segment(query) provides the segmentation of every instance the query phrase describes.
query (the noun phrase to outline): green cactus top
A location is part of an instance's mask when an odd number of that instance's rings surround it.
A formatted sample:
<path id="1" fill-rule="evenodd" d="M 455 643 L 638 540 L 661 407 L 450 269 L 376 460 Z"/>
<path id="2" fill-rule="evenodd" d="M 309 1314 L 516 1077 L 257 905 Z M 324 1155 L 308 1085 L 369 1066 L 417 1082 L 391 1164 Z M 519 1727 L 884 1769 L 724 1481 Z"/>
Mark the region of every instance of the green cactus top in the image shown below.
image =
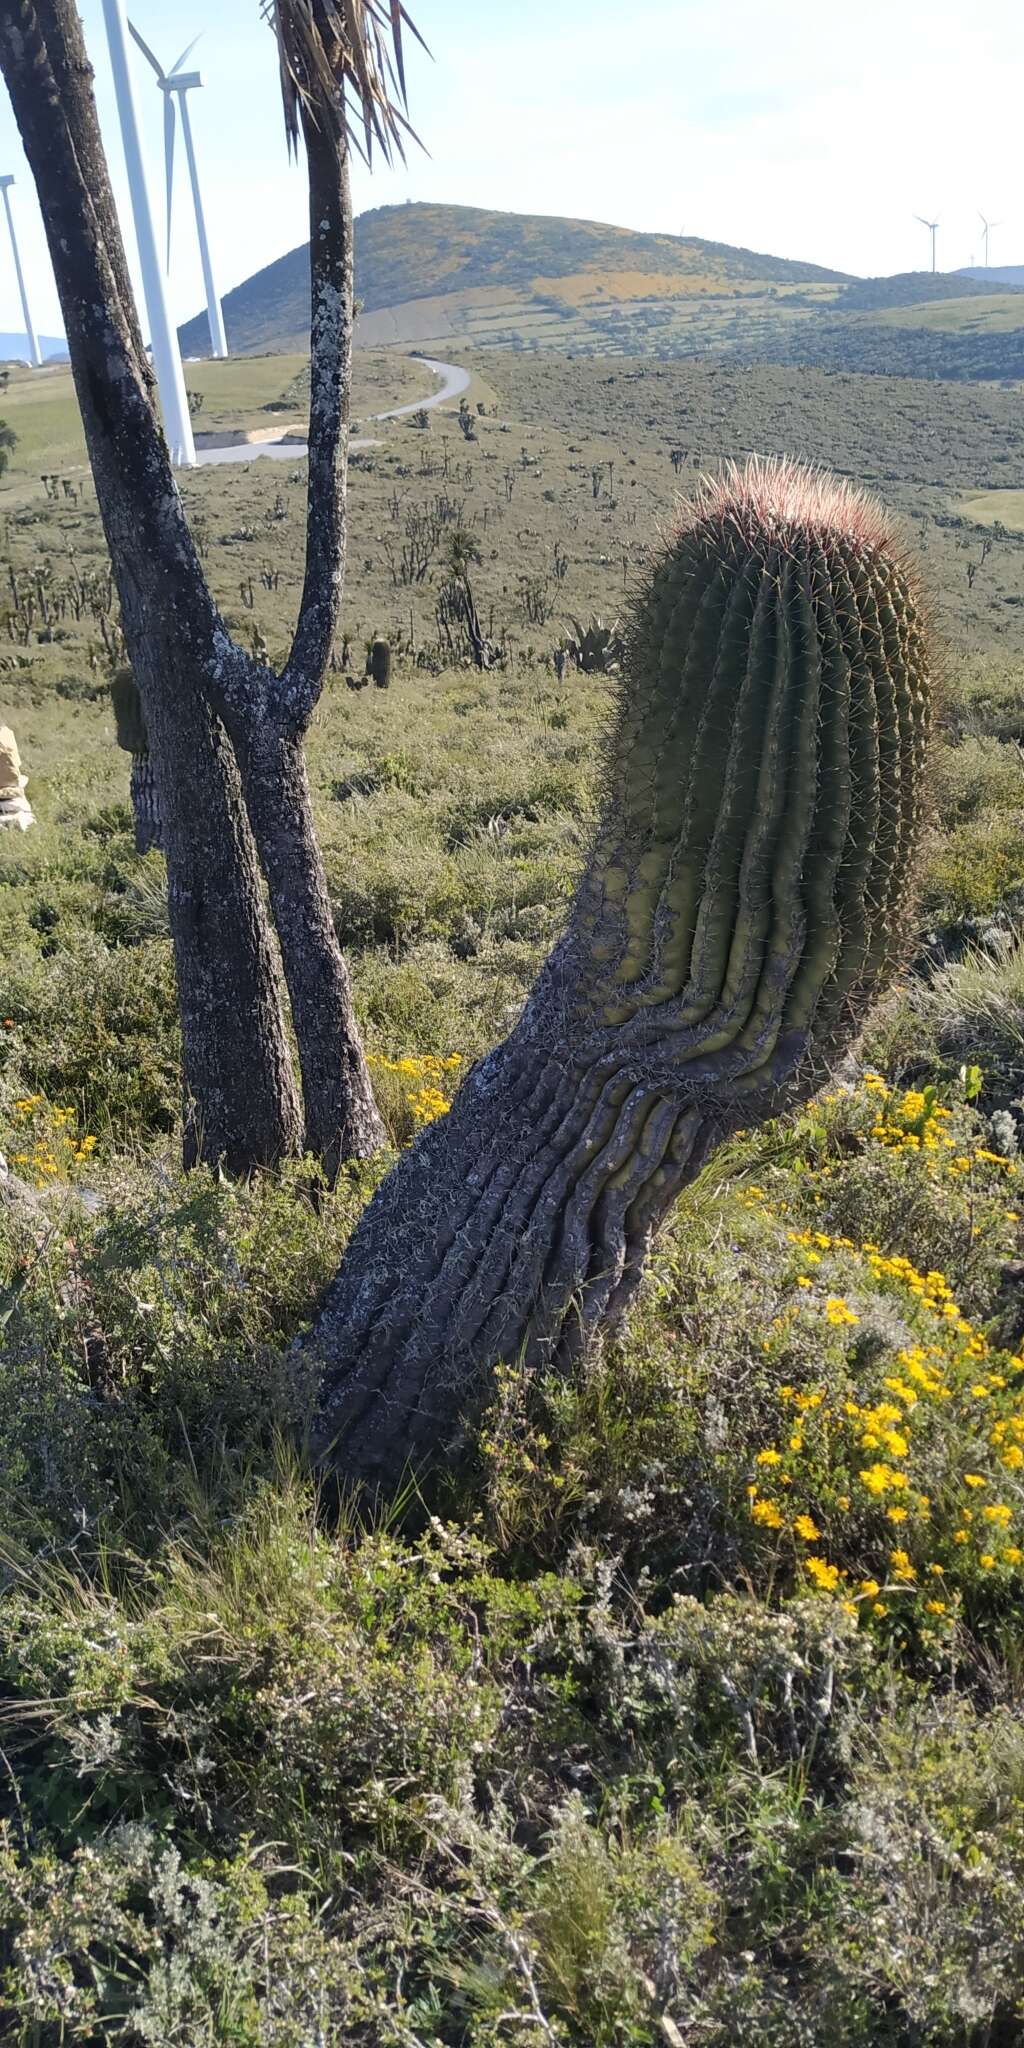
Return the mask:
<path id="1" fill-rule="evenodd" d="M 904 938 L 907 891 L 921 829 L 929 704 L 928 661 L 920 598 L 896 532 L 879 507 L 838 479 L 788 462 L 756 461 L 702 487 L 685 510 L 627 626 L 619 720 L 609 762 L 607 807 L 572 921 L 581 976 L 579 1011 L 618 1027 L 646 1016 L 651 1031 L 675 1031 L 680 1059 L 732 1048 L 751 1077 L 761 1071 L 781 1036 L 824 1046 L 847 1035 Z"/>
<path id="2" fill-rule="evenodd" d="M 148 738 L 140 693 L 131 669 L 125 666 L 114 671 L 110 681 L 110 690 L 115 719 L 117 743 L 120 748 L 134 755 L 148 751 Z"/>

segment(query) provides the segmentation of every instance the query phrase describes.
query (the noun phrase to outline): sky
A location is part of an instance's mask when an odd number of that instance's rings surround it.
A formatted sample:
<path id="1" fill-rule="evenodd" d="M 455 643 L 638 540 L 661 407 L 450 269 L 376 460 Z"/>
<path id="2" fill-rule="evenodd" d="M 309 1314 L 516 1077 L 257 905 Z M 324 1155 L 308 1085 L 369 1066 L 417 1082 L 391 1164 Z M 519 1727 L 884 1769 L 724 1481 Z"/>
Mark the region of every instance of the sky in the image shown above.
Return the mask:
<path id="1" fill-rule="evenodd" d="M 939 220 L 939 269 L 983 261 L 979 209 L 992 219 L 991 262 L 1024 262 L 1024 198 L 1019 185 L 1019 125 L 1024 83 L 1024 10 L 1012 0 L 767 0 L 559 0 L 407 0 L 432 54 L 409 54 L 410 116 L 424 148 L 409 143 L 407 163 L 354 172 L 355 209 L 419 199 L 581 217 L 632 227 L 701 237 L 868 275 L 930 266 L 929 236 L 913 215 Z M 132 18 L 165 65 L 202 28 L 194 59 L 207 83 L 189 101 L 218 285 L 222 293 L 307 237 L 303 169 L 287 159 L 272 38 L 255 0 L 128 0 Z M 5 90 L 0 82 L 0 173 L 14 173 L 13 207 L 35 324 L 43 333 L 60 333 L 58 305 L 34 191 Z M 100 0 L 80 0 L 106 145 L 130 260 L 134 243 Z M 170 280 L 173 313 L 181 321 L 204 305 L 190 194 L 179 140 Z M 134 72 L 158 233 L 163 234 L 162 100 L 155 80 L 139 55 Z M 0 219 L 0 330 L 22 327 L 10 249 Z"/>

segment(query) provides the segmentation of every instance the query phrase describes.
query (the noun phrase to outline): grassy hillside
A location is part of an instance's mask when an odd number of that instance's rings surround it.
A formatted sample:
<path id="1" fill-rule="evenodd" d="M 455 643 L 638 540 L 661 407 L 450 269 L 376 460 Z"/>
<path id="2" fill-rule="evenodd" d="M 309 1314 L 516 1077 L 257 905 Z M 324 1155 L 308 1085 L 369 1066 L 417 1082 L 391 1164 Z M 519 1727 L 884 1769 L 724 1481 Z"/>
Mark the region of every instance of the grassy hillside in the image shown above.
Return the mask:
<path id="1" fill-rule="evenodd" d="M 989 289 L 994 285 L 1007 285 L 1018 288 L 1024 288 L 1024 265 L 1013 265 L 969 268 L 957 274 L 970 277 L 980 281 Z"/>
<path id="2" fill-rule="evenodd" d="M 190 362 L 185 365 L 186 385 L 202 402 L 194 420 L 195 433 L 280 429 L 291 423 L 304 424 L 308 416 L 309 390 L 308 354 L 299 352 Z M 86 463 L 85 443 L 70 367 L 56 364 L 41 372 L 15 368 L 0 399 L 0 412 L 19 437 L 8 477 L 38 488 L 43 471 L 79 473 Z M 402 356 L 361 349 L 353 367 L 352 414 L 354 420 L 433 392 L 435 381 L 423 365 Z"/>
<path id="3" fill-rule="evenodd" d="M 930 306 L 935 302 L 950 304 L 957 301 L 985 298 L 998 289 L 994 274 L 908 272 L 890 276 L 850 280 L 844 287 L 840 301 L 844 313 L 859 313 Z"/>
<path id="4" fill-rule="evenodd" d="M 741 337 L 737 352 L 749 360 L 887 376 L 985 382 L 1018 382 L 1024 379 L 1024 294 L 1011 299 L 948 301 L 924 308 L 889 308 L 882 317 L 808 320 L 785 330 L 777 326 L 759 337 Z M 999 308 L 992 318 L 977 315 L 978 305 Z"/>
<path id="5" fill-rule="evenodd" d="M 380 1171 L 352 1171 L 328 1194 L 297 1169 L 244 1186 L 178 1169 L 178 1044 L 161 859 L 132 851 L 127 758 L 116 749 L 105 672 L 118 634 L 93 493 L 47 498 L 38 476 L 64 427 L 35 420 L 0 491 L 9 580 L 0 615 L 0 718 L 18 731 L 38 825 L 0 836 L 0 1147 L 21 1187 L 0 1170 L 0 2039 L 12 2048 L 438 2048 L 1013 2048 L 1024 2038 L 1024 1306 L 1024 781 L 1024 535 L 973 523 L 961 505 L 1024 498 L 1024 435 L 1016 393 L 715 363 L 538 359 L 490 350 L 475 358 L 473 440 L 445 413 L 383 427 L 353 475 L 344 670 L 381 629 L 396 650 L 391 690 L 355 693 L 333 672 L 309 738 L 310 780 L 333 906 L 393 1148 L 404 1146 L 511 1021 L 561 921 L 592 827 L 615 677 L 556 673 L 551 656 L 572 614 L 617 616 L 682 487 L 724 455 L 791 448 L 872 482 L 920 550 L 943 645 L 944 699 L 916 933 L 905 973 L 842 1071 L 807 1109 L 718 1153 L 663 1235 L 629 1333 L 564 1376 L 530 1380 L 510 1359 L 463 1474 L 365 1525 L 318 1480 L 305 1451 L 315 1387 L 292 1349 Z M 201 472 L 182 481 L 209 579 L 236 632 L 282 656 L 302 579 L 303 473 L 300 462 Z M 446 531 L 472 533 L 478 606 L 500 653 L 488 674 L 443 648 L 435 615 Z M 204 368 L 206 413 L 289 401 L 302 367 L 276 360 Z"/>
<path id="6" fill-rule="evenodd" d="M 569 307 L 592 295 L 603 281 L 614 297 L 654 299 L 755 287 L 819 285 L 839 282 L 840 273 L 705 241 L 639 233 L 600 223 L 492 212 L 476 208 L 413 204 L 369 210 L 356 223 L 356 290 L 368 317 L 418 300 L 479 291 L 494 292 L 518 309 L 553 298 Z M 230 345 L 241 350 L 295 346 L 308 330 L 308 244 L 272 263 L 225 297 L 224 311 Z M 179 330 L 183 352 L 199 355 L 209 349 L 207 318 L 202 314 Z"/>
<path id="7" fill-rule="evenodd" d="M 361 215 L 356 227 L 356 288 L 363 305 L 356 336 L 363 347 L 484 348 L 660 357 L 737 354 L 745 360 L 837 367 L 858 372 L 991 380 L 1021 377 L 1024 295 L 993 272 L 936 275 L 923 271 L 867 280 L 711 242 L 635 232 L 599 223 L 415 203 Z M 306 344 L 309 282 L 308 248 L 304 246 L 277 260 L 226 296 L 225 315 L 232 347 L 242 350 L 302 349 Z M 186 352 L 201 355 L 209 346 L 203 314 L 179 330 Z"/>

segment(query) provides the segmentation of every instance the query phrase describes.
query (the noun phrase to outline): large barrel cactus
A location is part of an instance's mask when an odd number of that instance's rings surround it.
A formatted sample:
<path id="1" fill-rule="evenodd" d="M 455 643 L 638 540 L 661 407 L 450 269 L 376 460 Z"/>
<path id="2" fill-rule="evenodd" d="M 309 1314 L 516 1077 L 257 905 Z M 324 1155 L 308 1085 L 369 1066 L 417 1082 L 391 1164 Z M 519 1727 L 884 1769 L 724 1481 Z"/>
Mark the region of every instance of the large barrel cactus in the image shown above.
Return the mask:
<path id="1" fill-rule="evenodd" d="M 812 1090 L 856 1029 L 904 941 L 921 822 L 929 703 L 928 662 L 919 601 L 900 543 L 880 510 L 846 484 L 788 463 L 754 463 L 700 489 L 635 603 L 626 638 L 618 722 L 609 750 L 603 818 L 564 933 L 509 1038 L 470 1073 L 448 1116 L 427 1130 L 390 1176 L 365 1214 L 311 1336 L 325 1363 L 321 1447 L 350 1476 L 379 1485 L 451 1451 L 487 1393 L 497 1361 L 563 1362 L 599 1327 L 615 1327 L 636 1288 L 654 1229 L 718 1141 Z"/>

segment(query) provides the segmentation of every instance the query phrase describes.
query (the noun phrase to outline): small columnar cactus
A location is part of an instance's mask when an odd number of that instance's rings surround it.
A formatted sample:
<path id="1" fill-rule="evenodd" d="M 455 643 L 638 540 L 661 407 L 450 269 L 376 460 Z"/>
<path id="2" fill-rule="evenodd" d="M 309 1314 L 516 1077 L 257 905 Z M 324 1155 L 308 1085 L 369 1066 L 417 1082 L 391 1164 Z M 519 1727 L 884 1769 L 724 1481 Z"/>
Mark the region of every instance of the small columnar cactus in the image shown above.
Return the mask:
<path id="1" fill-rule="evenodd" d="M 133 755 L 148 752 L 148 737 L 140 692 L 131 669 L 125 665 L 113 671 L 110 681 L 110 694 L 114 712 L 117 743 L 121 749 Z"/>
<path id="2" fill-rule="evenodd" d="M 326 1361 L 321 1440 L 350 1475 L 383 1483 L 450 1447 L 502 1361 L 564 1362 L 594 1329 L 616 1325 L 636 1289 L 654 1228 L 721 1138 L 809 1093 L 856 1029 L 904 943 L 922 818 L 929 711 L 928 660 L 919 597 L 899 540 L 879 508 L 841 482 L 787 463 L 754 463 L 698 490 L 634 606 L 624 641 L 619 718 L 608 757 L 604 814 L 565 929 L 510 1037 L 470 1073 L 448 1116 L 425 1133 L 382 1187 L 362 1220 L 313 1336 Z"/>
<path id="3" fill-rule="evenodd" d="M 367 658 L 367 674 L 378 689 L 386 689 L 390 686 L 391 664 L 391 648 L 387 641 L 378 637 L 373 640 L 369 648 Z"/>
<path id="4" fill-rule="evenodd" d="M 120 667 L 111 677 L 110 686 L 118 746 L 131 755 L 130 789 L 133 809 L 136 851 L 141 855 L 162 847 L 162 829 L 157 790 L 140 692 L 130 667 Z"/>

